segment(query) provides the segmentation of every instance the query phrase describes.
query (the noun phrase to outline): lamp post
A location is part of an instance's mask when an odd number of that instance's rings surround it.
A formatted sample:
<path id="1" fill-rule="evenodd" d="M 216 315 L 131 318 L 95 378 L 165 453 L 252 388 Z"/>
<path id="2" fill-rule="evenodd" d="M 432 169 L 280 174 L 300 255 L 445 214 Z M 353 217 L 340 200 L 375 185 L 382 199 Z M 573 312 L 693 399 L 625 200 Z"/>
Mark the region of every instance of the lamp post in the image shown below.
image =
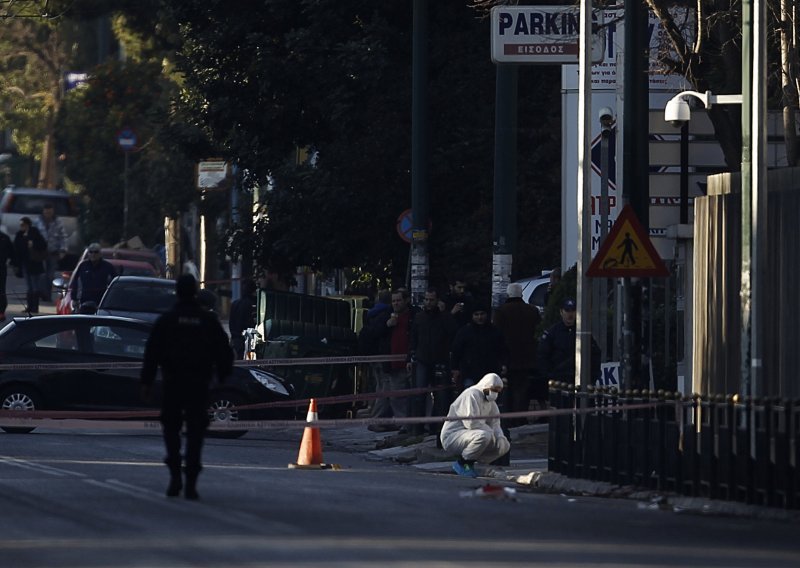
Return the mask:
<path id="1" fill-rule="evenodd" d="M 757 82 L 758 73 L 752 73 L 751 67 L 746 74 L 752 81 L 743 80 L 744 94 L 715 95 L 711 92 L 684 91 L 670 99 L 665 107 L 665 120 L 679 127 L 690 120 L 691 112 L 686 98 L 692 97 L 701 101 L 706 108 L 710 108 L 715 104 L 743 104 L 742 122 L 743 140 L 741 170 L 741 292 L 741 377 L 740 394 L 755 396 L 760 392 L 761 355 L 760 339 L 758 331 L 759 285 L 758 273 L 764 262 L 762 255 L 766 230 L 766 167 L 764 159 L 765 146 L 763 128 L 763 97 L 757 96 L 763 85 L 752 88 Z M 743 50 L 743 61 L 752 57 L 752 52 L 748 57 L 747 46 Z M 750 44 L 748 31 L 745 44 Z"/>
<path id="2" fill-rule="evenodd" d="M 600 221 L 600 231 L 598 248 L 602 246 L 608 233 L 608 219 L 610 211 L 609 196 L 609 175 L 611 167 L 609 146 L 615 123 L 613 110 L 608 107 L 602 107 L 598 113 L 598 117 L 601 128 L 600 187 L 601 191 L 599 203 Z M 607 355 L 608 340 L 607 336 L 608 292 L 608 280 L 604 278 L 594 279 L 596 295 L 593 302 L 594 312 L 594 320 L 596 327 L 596 334 L 603 354 Z M 608 356 L 603 359 L 609 360 Z"/>

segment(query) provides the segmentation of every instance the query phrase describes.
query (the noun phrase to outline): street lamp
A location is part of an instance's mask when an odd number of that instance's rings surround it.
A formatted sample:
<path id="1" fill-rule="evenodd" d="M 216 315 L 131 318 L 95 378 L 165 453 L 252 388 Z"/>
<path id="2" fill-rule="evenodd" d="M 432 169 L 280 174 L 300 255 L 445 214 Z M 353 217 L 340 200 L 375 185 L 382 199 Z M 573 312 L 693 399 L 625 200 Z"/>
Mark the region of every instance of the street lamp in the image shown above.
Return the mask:
<path id="1" fill-rule="evenodd" d="M 608 218 L 610 213 L 609 192 L 609 175 L 612 165 L 609 159 L 609 145 L 615 126 L 615 119 L 613 110 L 608 107 L 602 107 L 597 114 L 601 129 L 601 191 L 599 203 L 600 221 L 599 248 L 603 244 L 608 232 Z M 609 361 L 608 352 L 607 324 L 608 304 L 608 280 L 604 278 L 594 280 L 594 289 L 595 295 L 593 306 L 595 311 L 593 319 L 597 326 L 597 335 L 605 361 Z"/>
<path id="2" fill-rule="evenodd" d="M 711 109 L 714 104 L 742 104 L 742 94 L 737 94 L 715 95 L 710 91 L 703 93 L 697 91 L 687 90 L 676 95 L 668 101 L 665 107 L 665 120 L 674 126 L 680 127 L 691 119 L 691 112 L 690 107 L 687 101 L 687 97 L 693 97 L 701 101 L 706 109 Z"/>
<path id="3" fill-rule="evenodd" d="M 740 392 L 749 396 L 760 392 L 761 350 L 758 334 L 751 331 L 761 323 L 757 319 L 761 291 L 758 273 L 764 260 L 760 256 L 759 245 L 763 246 L 766 230 L 766 178 L 764 158 L 764 133 L 757 130 L 763 122 L 763 99 L 753 86 L 763 89 L 757 80 L 758 74 L 754 74 L 752 83 L 743 81 L 748 100 L 745 105 L 744 94 L 715 95 L 711 92 L 683 91 L 668 101 L 665 107 L 665 120 L 675 126 L 684 126 L 690 119 L 692 115 L 686 98 L 693 97 L 700 100 L 708 110 L 715 104 L 739 104 L 743 106 L 742 128 L 741 197 L 742 208 L 741 229 L 741 281 L 740 292 L 742 325 L 741 334 L 741 366 L 742 372 Z"/>

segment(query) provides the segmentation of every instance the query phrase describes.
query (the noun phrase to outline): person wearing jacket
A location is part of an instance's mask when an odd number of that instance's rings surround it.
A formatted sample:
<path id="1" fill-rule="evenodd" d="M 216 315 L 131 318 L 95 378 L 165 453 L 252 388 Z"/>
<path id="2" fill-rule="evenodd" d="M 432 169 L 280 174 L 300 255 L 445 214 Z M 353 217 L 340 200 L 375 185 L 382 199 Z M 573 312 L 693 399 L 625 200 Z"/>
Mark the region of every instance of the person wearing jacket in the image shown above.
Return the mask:
<path id="1" fill-rule="evenodd" d="M 165 462 L 170 472 L 170 482 L 166 493 L 168 497 L 177 496 L 183 487 L 181 476 L 181 426 L 186 423 L 185 480 L 185 499 L 195 500 L 199 498 L 196 488 L 197 478 L 202 468 L 201 457 L 204 434 L 209 423 L 208 410 L 208 389 L 215 372 L 219 381 L 223 382 L 233 369 L 233 354 L 228 337 L 215 314 L 204 309 L 197 301 L 197 282 L 192 275 L 182 275 L 176 282 L 177 303 L 156 321 L 146 344 L 140 380 L 143 399 L 147 401 L 159 367 L 162 372 L 162 403 L 160 419 L 166 450 Z"/>
<path id="2" fill-rule="evenodd" d="M 20 221 L 20 230 L 16 233 L 14 241 L 15 263 L 17 277 L 25 277 L 27 294 L 27 305 L 24 310 L 31 313 L 39 313 L 39 282 L 40 276 L 45 270 L 44 263 L 47 253 L 47 243 L 37 228 L 33 224 L 29 217 L 22 217 Z"/>
<path id="3" fill-rule="evenodd" d="M 5 312 L 8 306 L 7 291 L 7 282 L 8 264 L 14 264 L 15 255 L 14 246 L 9 236 L 0 230 L 0 323 L 6 319 Z"/>
<path id="4" fill-rule="evenodd" d="M 507 409 L 512 412 L 526 412 L 529 408 L 531 393 L 541 405 L 547 400 L 547 384 L 542 381 L 536 382 L 535 375 L 537 339 L 537 329 L 541 321 L 538 308 L 525 302 L 522 298 L 522 286 L 517 283 L 510 283 L 507 288 L 508 300 L 494 312 L 494 323 L 502 333 L 505 340 L 508 354 L 508 370 Z M 513 421 L 514 425 L 523 425 L 527 423 L 527 419 L 521 418 Z"/>
<path id="5" fill-rule="evenodd" d="M 383 312 L 371 323 L 370 328 L 376 339 L 380 354 L 407 355 L 409 351 L 410 330 L 412 323 L 412 310 L 409 309 L 407 292 L 399 288 L 391 294 L 391 311 L 387 313 Z M 405 360 L 382 363 L 380 367 L 376 367 L 378 374 L 376 392 L 387 392 L 407 389 L 409 385 L 409 374 Z M 372 411 L 372 418 L 404 418 L 408 416 L 408 399 L 402 397 L 376 398 Z M 369 429 L 375 431 L 384 431 L 395 428 L 391 426 L 370 425 Z"/>
<path id="6" fill-rule="evenodd" d="M 482 377 L 488 373 L 506 374 L 506 349 L 504 339 L 499 329 L 488 321 L 488 308 L 480 303 L 474 303 L 472 310 L 472 318 L 470 322 L 459 329 L 454 339 L 451 351 L 451 371 L 453 383 L 458 387 L 468 387 L 473 385 Z"/>
<path id="7" fill-rule="evenodd" d="M 63 223 L 60 218 L 56 216 L 53 202 L 46 202 L 43 207 L 41 215 L 35 220 L 35 225 L 47 243 L 47 257 L 44 262 L 46 268 L 40 277 L 40 297 L 45 301 L 51 301 L 52 291 L 52 282 L 57 265 L 65 256 L 67 252 L 67 233 Z"/>
<path id="8" fill-rule="evenodd" d="M 503 381 L 496 373 L 488 373 L 481 378 L 477 384 L 464 390 L 451 405 L 448 414 L 448 418 L 462 418 L 457 420 L 449 420 L 445 422 L 440 435 L 442 446 L 445 451 L 459 456 L 452 466 L 453 471 L 460 475 L 474 478 L 478 475 L 474 468 L 475 461 L 490 463 L 510 452 L 510 442 L 503 432 L 499 418 L 474 418 L 500 415 L 496 401 L 503 388 Z"/>
<path id="9" fill-rule="evenodd" d="M 450 347 L 456 332 L 456 323 L 450 313 L 441 311 L 438 292 L 435 288 L 430 288 L 424 293 L 423 310 L 416 315 L 411 329 L 410 356 L 414 386 L 418 388 L 449 385 Z M 447 412 L 448 402 L 448 392 L 436 390 L 433 394 L 432 416 L 443 416 Z M 430 395 L 418 395 L 412 400 L 411 415 L 418 417 L 425 416 Z M 421 434 L 421 425 L 411 429 Z"/>
<path id="10" fill-rule="evenodd" d="M 576 303 L 574 299 L 568 298 L 563 302 L 560 310 L 561 320 L 547 329 L 540 338 L 537 350 L 537 371 L 541 380 L 545 383 L 551 380 L 574 383 L 575 377 L 576 337 Z M 591 377 L 594 382 L 601 377 L 601 349 L 593 337 L 591 343 Z"/>
<path id="11" fill-rule="evenodd" d="M 90 302 L 98 305 L 109 283 L 116 277 L 115 266 L 102 258 L 100 243 L 91 243 L 87 248 L 88 258 L 79 264 L 76 269 L 76 277 L 72 278 L 71 289 L 71 297 L 78 305 Z"/>

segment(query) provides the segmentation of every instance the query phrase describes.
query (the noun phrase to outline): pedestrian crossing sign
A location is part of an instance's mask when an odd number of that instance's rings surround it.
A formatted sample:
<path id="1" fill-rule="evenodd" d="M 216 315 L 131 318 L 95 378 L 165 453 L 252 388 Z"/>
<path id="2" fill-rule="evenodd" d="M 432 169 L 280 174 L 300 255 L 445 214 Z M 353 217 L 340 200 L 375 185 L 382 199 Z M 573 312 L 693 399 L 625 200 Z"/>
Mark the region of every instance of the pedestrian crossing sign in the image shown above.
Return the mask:
<path id="1" fill-rule="evenodd" d="M 669 272 L 637 218 L 631 206 L 627 204 L 621 212 L 588 268 L 585 276 L 592 277 L 668 277 Z"/>

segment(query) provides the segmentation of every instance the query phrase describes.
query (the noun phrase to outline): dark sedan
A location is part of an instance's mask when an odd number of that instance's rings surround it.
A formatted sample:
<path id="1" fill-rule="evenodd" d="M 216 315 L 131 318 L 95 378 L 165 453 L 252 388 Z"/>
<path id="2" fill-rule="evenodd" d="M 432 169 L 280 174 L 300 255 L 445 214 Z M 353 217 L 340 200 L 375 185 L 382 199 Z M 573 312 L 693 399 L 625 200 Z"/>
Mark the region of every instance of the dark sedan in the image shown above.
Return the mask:
<path id="1" fill-rule="evenodd" d="M 156 381 L 152 403 L 148 406 L 139 397 L 139 369 L 115 368 L 112 362 L 142 362 L 151 324 L 134 319 L 106 316 L 71 315 L 67 316 L 42 316 L 34 318 L 15 318 L 0 331 L 0 364 L 58 364 L 67 368 L 17 369 L 0 369 L 0 409 L 21 411 L 52 410 L 92 411 L 153 409 L 160 405 L 160 378 Z M 214 383 L 211 388 L 209 413 L 212 420 L 235 421 L 239 420 L 291 418 L 292 407 L 236 411 L 233 406 L 288 400 L 293 398 L 293 388 L 276 375 L 256 369 L 235 367 L 231 376 L 222 384 Z M 110 365 L 106 368 L 78 369 L 72 368 L 85 363 Z M 8 432 L 29 432 L 33 428 L 2 428 Z M 227 436 L 241 436 L 245 431 L 222 430 Z"/>
<path id="2" fill-rule="evenodd" d="M 176 302 L 175 281 L 166 279 L 137 276 L 119 276 L 112 280 L 97 307 L 97 315 L 128 317 L 153 323 L 159 316 L 172 308 Z"/>

